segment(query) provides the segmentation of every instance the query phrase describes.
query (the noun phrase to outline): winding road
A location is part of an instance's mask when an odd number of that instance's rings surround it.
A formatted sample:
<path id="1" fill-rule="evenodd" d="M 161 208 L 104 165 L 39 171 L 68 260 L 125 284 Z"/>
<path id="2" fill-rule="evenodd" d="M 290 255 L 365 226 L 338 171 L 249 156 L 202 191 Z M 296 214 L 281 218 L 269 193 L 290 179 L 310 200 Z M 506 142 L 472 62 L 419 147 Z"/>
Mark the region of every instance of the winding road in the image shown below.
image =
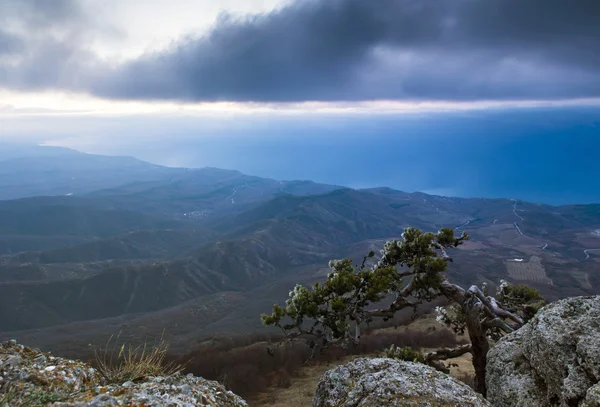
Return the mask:
<path id="1" fill-rule="evenodd" d="M 589 252 L 592 251 L 600 251 L 600 248 L 596 249 L 588 249 L 584 250 L 585 255 L 586 253 L 586 259 L 585 257 L 584 261 L 589 259 L 590 257 L 590 256 Z"/>
<path id="2" fill-rule="evenodd" d="M 516 207 L 517 203 L 516 199 L 511 199 L 512 202 L 513 200 L 513 212 L 515 216 L 521 220 L 524 220 L 524 218 L 517 214 L 517 209 Z M 517 230 L 519 234 L 525 236 L 523 232 L 521 230 L 517 222 L 514 222 L 514 225 Z"/>
<path id="3" fill-rule="evenodd" d="M 517 212 L 518 211 L 524 211 L 520 209 L 517 209 L 517 200 L 515 199 L 510 199 L 513 203 L 513 214 L 518 218 L 523 221 L 525 220 L 524 217 L 520 216 Z M 525 235 L 520 228 L 517 222 L 512 223 L 520 235 L 525 236 Z M 548 247 L 548 243 L 543 243 L 543 245 L 540 250 L 544 250 Z M 597 249 L 592 249 L 595 250 Z"/>
<path id="4" fill-rule="evenodd" d="M 235 197 L 237 193 L 237 189 L 233 189 L 233 193 L 225 199 L 227 200 L 231 200 L 231 203 L 234 204 L 235 204 Z M 243 188 L 247 186 L 247 183 L 245 183 L 240 187 L 238 188 Z"/>
<path id="5" fill-rule="evenodd" d="M 234 198 L 237 192 L 237 189 L 234 189 L 232 195 L 231 195 L 225 199 L 227 200 L 231 199 L 231 203 L 233 204 L 235 203 L 235 199 Z"/>
<path id="6" fill-rule="evenodd" d="M 520 220 L 524 220 L 525 219 L 516 213 L 517 209 L 516 207 L 517 203 L 518 202 L 514 199 L 510 199 L 513 201 L 513 211 L 514 215 L 520 219 Z"/>
<path id="7" fill-rule="evenodd" d="M 455 226 L 455 230 L 459 230 L 458 229 L 468 225 L 468 224 L 472 221 L 468 220 L 467 221 L 462 224 L 461 224 L 456 227 Z"/>
<path id="8" fill-rule="evenodd" d="M 524 234 L 521 230 L 517 223 L 518 222 L 514 222 L 514 225 L 517 230 L 520 234 L 524 236 Z"/>

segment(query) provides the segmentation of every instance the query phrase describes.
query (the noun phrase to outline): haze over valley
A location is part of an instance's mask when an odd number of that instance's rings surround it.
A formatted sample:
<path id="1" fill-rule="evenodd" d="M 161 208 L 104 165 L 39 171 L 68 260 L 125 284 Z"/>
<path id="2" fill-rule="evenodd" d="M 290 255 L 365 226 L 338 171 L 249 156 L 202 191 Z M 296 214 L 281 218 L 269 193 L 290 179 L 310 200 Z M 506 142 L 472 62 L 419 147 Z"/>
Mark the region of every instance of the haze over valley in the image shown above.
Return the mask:
<path id="1" fill-rule="evenodd" d="M 138 341 L 166 330 L 178 347 L 214 334 L 228 335 L 261 330 L 258 315 L 284 299 L 291 285 L 325 278 L 329 259 L 348 257 L 358 260 L 370 250 L 378 250 L 385 241 L 398 238 L 407 226 L 435 231 L 447 226 L 472 237 L 457 253 L 448 275 L 464 284 L 486 282 L 494 287 L 502 279 L 531 284 L 551 299 L 596 293 L 600 277 L 597 271 L 600 258 L 600 204 L 554 206 L 513 199 L 462 198 L 404 192 L 388 188 L 354 189 L 305 181 L 282 181 L 246 175 L 236 171 L 213 168 L 166 168 L 127 157 L 92 156 L 61 148 L 35 147 L 11 151 L 3 149 L 0 212 L 0 291 L 2 336 L 67 353 L 104 341 L 116 332 Z"/>

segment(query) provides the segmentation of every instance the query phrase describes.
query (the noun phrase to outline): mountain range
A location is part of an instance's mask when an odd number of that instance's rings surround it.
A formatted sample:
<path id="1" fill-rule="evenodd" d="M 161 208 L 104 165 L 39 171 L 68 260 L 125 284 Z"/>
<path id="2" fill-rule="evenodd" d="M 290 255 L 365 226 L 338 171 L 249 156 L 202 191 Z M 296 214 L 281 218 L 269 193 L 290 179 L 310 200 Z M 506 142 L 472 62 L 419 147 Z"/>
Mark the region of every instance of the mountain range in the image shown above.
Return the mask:
<path id="1" fill-rule="evenodd" d="M 127 157 L 98 156 L 56 147 L 0 145 L 0 339 L 17 338 L 20 342 L 71 355 L 102 344 L 114 333 L 134 342 L 166 332 L 180 350 L 211 335 L 249 332 L 260 329 L 259 314 L 270 310 L 273 303 L 283 301 L 295 283 L 308 284 L 327 275 L 329 259 L 351 257 L 358 261 L 370 250 L 378 251 L 386 240 L 398 238 L 407 226 L 433 231 L 445 226 L 468 232 L 472 239 L 456 251 L 448 276 L 462 284 L 487 283 L 494 287 L 502 279 L 535 286 L 549 299 L 597 293 L 600 282 L 600 204 L 552 206 L 511 199 L 454 198 L 398 191 L 388 188 L 354 189 L 305 181 L 278 181 L 215 168 L 166 168 Z"/>

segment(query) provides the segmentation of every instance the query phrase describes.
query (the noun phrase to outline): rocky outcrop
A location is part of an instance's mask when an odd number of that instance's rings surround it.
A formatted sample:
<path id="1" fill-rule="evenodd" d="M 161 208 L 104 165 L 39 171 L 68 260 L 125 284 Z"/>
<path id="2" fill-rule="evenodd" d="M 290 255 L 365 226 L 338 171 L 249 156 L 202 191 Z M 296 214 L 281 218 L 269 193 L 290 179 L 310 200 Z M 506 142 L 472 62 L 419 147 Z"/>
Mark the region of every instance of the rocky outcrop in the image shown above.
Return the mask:
<path id="1" fill-rule="evenodd" d="M 60 358 L 18 344 L 14 341 L 0 343 L 0 407 L 33 406 L 40 405 L 58 407 L 110 407 L 130 406 L 177 407 L 212 406 L 217 407 L 240 407 L 247 406 L 246 402 L 231 392 L 226 390 L 221 384 L 190 375 L 178 375 L 167 377 L 153 377 L 141 382 L 127 382 L 120 384 L 108 384 L 98 371 L 83 362 Z"/>
<path id="2" fill-rule="evenodd" d="M 467 407 L 490 406 L 490 404 L 468 386 L 443 373 L 423 364 L 401 361 L 385 358 L 359 358 L 347 364 L 339 366 L 326 372 L 323 378 L 319 381 L 313 403 L 313 407 L 386 407 L 415 406 L 448 406 Z"/>
<path id="3" fill-rule="evenodd" d="M 558 301 L 542 308 L 534 318 L 521 329 L 501 339 L 498 343 L 488 354 L 487 375 L 486 379 L 488 400 L 496 407 L 518 407 L 559 406 L 600 407 L 600 296 L 593 297 L 574 297 Z"/>

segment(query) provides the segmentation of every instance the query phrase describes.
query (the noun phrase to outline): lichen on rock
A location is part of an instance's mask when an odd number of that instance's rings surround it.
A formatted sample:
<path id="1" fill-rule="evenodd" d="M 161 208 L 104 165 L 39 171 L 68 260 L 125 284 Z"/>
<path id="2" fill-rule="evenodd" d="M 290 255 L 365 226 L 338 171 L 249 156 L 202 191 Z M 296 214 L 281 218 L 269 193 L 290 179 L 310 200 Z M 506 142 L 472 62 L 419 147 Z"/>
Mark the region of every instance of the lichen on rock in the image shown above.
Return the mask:
<path id="1" fill-rule="evenodd" d="M 83 362 L 55 357 L 50 354 L 18 344 L 14 341 L 0 343 L 0 407 L 35 406 L 41 405 L 56 407 L 134 407 L 142 406 L 169 407 L 246 407 L 246 402 L 217 382 L 207 380 L 191 375 L 177 375 L 166 377 L 152 377 L 140 382 L 127 382 L 120 384 L 108 384 L 99 372 L 91 366 Z"/>
<path id="2" fill-rule="evenodd" d="M 491 406 L 482 396 L 463 383 L 446 374 L 422 364 L 395 360 L 387 358 L 359 358 L 347 364 L 338 366 L 328 371 L 319 382 L 313 402 L 313 407 L 407 407 L 411 406 L 435 407 L 439 406 L 474 407 L 486 407 Z"/>
<path id="3" fill-rule="evenodd" d="M 600 296 L 569 298 L 555 302 L 541 309 L 531 321 L 519 330 L 503 338 L 499 342 L 488 354 L 487 375 L 488 399 L 497 407 L 572 406 L 585 407 L 600 406 L 600 302 Z"/>

